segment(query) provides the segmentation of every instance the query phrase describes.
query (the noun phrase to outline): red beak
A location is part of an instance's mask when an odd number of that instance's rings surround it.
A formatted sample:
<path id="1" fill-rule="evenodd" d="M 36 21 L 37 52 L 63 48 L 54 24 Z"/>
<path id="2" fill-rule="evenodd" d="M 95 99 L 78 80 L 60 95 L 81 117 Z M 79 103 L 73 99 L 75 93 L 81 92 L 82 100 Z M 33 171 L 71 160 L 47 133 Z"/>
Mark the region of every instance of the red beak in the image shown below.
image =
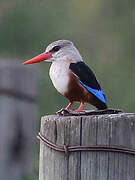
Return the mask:
<path id="1" fill-rule="evenodd" d="M 26 65 L 27 64 L 31 64 L 41 62 L 45 60 L 47 60 L 51 57 L 52 53 L 50 52 L 43 52 L 45 53 L 40 54 L 37 56 L 29 60 L 24 62 L 23 64 Z"/>

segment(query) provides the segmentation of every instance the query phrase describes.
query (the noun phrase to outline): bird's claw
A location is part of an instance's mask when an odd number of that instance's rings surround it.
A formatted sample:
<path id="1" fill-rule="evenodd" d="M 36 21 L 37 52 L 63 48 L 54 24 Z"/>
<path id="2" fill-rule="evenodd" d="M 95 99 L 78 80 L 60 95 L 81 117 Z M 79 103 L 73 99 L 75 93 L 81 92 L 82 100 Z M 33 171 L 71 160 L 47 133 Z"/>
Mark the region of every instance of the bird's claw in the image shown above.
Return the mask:
<path id="1" fill-rule="evenodd" d="M 69 114 L 69 111 L 63 108 L 59 110 L 55 113 L 58 115 L 60 115 L 65 116 Z"/>

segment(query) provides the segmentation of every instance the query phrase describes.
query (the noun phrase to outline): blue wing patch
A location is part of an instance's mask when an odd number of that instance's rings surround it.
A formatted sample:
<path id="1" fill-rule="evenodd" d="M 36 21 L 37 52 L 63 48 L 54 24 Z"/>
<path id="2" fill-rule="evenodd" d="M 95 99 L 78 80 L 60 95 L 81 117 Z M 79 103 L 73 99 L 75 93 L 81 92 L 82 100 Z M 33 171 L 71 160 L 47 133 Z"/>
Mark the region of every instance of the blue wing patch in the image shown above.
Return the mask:
<path id="1" fill-rule="evenodd" d="M 101 90 L 94 89 L 86 85 L 79 80 L 80 84 L 84 87 L 90 92 L 93 94 L 100 100 L 104 103 L 106 103 L 106 101 L 103 91 Z"/>

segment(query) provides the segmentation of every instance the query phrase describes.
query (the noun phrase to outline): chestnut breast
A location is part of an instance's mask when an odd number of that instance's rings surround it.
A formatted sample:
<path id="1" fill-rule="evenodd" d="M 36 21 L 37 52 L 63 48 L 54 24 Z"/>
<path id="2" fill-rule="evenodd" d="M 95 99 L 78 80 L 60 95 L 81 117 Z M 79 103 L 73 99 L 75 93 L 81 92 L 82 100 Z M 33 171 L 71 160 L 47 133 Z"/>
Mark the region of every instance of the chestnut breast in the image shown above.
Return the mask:
<path id="1" fill-rule="evenodd" d="M 70 69 L 69 71 L 69 76 L 68 91 L 63 95 L 66 97 L 71 101 L 87 102 L 89 102 L 89 98 L 90 100 L 93 96 L 79 83 L 78 78 Z"/>

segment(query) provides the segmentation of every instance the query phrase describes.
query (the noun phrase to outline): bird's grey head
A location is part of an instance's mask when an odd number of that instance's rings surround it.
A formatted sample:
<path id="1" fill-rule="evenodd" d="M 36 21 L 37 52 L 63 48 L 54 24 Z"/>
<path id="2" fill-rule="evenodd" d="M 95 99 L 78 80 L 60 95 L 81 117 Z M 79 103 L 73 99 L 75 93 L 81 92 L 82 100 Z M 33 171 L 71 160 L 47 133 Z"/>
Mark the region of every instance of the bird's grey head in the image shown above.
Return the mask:
<path id="1" fill-rule="evenodd" d="M 52 52 L 52 55 L 50 59 L 48 60 L 51 61 L 57 61 L 69 59 L 73 61 L 71 62 L 75 62 L 82 61 L 82 58 L 79 52 L 72 42 L 68 40 L 60 40 L 56 41 L 48 45 L 45 51 L 46 52 Z"/>

